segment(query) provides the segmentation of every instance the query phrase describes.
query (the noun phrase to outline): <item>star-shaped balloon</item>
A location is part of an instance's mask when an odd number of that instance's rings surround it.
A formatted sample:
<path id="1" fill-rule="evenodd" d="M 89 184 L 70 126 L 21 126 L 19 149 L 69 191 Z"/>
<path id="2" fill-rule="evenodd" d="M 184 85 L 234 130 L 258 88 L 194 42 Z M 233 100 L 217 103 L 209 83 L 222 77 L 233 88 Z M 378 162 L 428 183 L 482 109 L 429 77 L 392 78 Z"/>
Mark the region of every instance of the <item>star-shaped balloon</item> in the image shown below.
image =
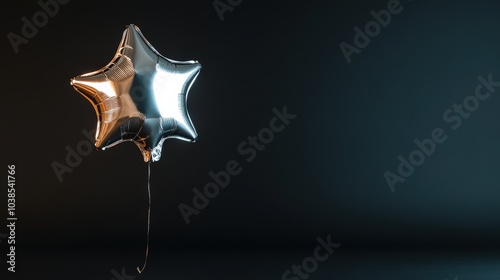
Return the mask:
<path id="1" fill-rule="evenodd" d="M 189 116 L 186 105 L 189 89 L 199 73 L 201 66 L 197 61 L 175 61 L 162 56 L 146 39 L 137 26 L 132 24 L 127 26 L 115 55 L 111 62 L 100 70 L 75 77 L 70 81 L 75 90 L 88 99 L 94 107 L 97 117 L 97 128 L 95 138 L 95 145 L 100 151 L 125 141 L 132 141 L 137 145 L 142 153 L 145 162 L 158 161 L 161 156 L 162 144 L 166 138 L 175 138 L 193 142 L 197 139 L 197 134 Z"/>

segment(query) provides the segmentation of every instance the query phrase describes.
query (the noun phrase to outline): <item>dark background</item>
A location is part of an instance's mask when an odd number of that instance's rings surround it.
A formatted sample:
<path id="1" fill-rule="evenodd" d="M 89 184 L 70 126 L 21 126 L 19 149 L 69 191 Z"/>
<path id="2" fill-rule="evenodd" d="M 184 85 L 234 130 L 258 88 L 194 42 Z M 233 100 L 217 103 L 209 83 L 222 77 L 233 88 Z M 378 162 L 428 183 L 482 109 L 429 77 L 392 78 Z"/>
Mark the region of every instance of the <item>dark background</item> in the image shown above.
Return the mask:
<path id="1" fill-rule="evenodd" d="M 244 1 L 220 21 L 211 1 L 73 1 L 59 7 L 59 13 L 15 54 L 6 36 L 10 32 L 21 34 L 21 16 L 30 18 L 40 9 L 36 1 L 3 1 L 2 6 L 2 57 L 3 153 L 4 165 L 17 164 L 17 279 L 112 279 L 111 270 L 125 267 L 130 274 L 143 261 L 147 203 L 147 167 L 134 143 L 124 143 L 103 152 L 94 151 L 59 182 L 51 166 L 54 160 L 64 164 L 67 146 L 74 148 L 86 137 L 80 131 L 95 128 L 96 116 L 90 104 L 68 84 L 71 77 L 99 69 L 111 60 L 127 23 L 135 23 L 151 43 L 162 55 L 175 60 L 198 60 L 203 67 L 189 94 L 188 109 L 200 138 L 194 144 L 171 139 L 165 142 L 161 160 L 151 165 L 151 185 L 153 202 L 150 262 L 143 279 L 280 279 L 282 273 L 312 253 L 318 236 L 330 236 L 342 246 L 309 279 L 454 279 L 500 279 L 499 255 L 500 213 L 500 97 L 495 92 L 454 132 L 442 117 L 442 113 L 474 92 L 478 75 L 500 80 L 500 4 L 496 1 L 402 1 L 403 10 L 348 64 L 338 45 L 343 41 L 353 45 L 354 27 L 363 28 L 372 18 L 369 11 L 386 9 L 388 1 Z M 192 205 L 193 187 L 201 188 L 211 180 L 207 173 L 222 170 L 231 158 L 239 161 L 244 170 L 186 226 L 177 206 L 181 203 Z M 444 128 L 449 138 L 392 193 L 383 176 L 384 171 L 397 172 L 398 155 L 406 156 L 415 148 L 414 139 L 428 138 L 435 127 Z M 249 164 L 237 151 L 238 144 L 267 126 L 275 108 L 284 108 L 298 116 Z M 7 250 L 2 241 L 2 261 Z"/>

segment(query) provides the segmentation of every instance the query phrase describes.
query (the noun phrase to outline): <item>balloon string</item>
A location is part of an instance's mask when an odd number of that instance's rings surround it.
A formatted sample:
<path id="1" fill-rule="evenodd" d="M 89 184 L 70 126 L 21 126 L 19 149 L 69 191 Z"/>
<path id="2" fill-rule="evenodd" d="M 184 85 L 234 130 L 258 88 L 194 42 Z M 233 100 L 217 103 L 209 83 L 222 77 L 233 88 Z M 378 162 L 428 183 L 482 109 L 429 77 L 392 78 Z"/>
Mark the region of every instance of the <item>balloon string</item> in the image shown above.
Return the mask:
<path id="1" fill-rule="evenodd" d="M 137 267 L 137 271 L 141 274 L 144 270 L 146 266 L 149 253 L 149 243 L 150 229 L 150 225 L 151 217 L 150 219 L 151 207 L 151 200 L 150 181 L 150 170 L 151 162 L 148 162 L 148 203 L 149 201 L 148 210 L 148 217 L 147 234 L 146 247 L 145 256 L 145 260 L 142 269 L 139 269 L 139 267 Z"/>

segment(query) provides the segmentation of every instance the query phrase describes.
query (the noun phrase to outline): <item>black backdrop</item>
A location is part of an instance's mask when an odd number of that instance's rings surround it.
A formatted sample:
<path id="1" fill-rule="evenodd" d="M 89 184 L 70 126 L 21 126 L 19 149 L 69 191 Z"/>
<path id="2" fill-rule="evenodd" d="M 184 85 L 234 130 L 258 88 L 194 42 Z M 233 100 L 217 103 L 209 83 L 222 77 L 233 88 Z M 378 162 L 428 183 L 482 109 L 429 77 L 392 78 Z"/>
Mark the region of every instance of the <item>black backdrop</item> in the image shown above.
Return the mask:
<path id="1" fill-rule="evenodd" d="M 212 1 L 71 1 L 60 8 L 16 54 L 7 34 L 22 34 L 22 16 L 31 19 L 41 8 L 36 1 L 6 1 L 2 3 L 2 52 L 3 164 L 17 164 L 17 274 L 22 279 L 112 279 L 111 269 L 131 271 L 142 262 L 146 227 L 147 191 L 147 166 L 133 143 L 124 143 L 105 151 L 93 151 L 59 180 L 52 166 L 54 162 L 65 164 L 66 148 L 76 149 L 81 141 L 88 141 L 81 131 L 95 129 L 96 115 L 90 104 L 70 87 L 69 78 L 98 69 L 110 62 L 126 24 L 136 23 L 150 42 L 162 55 L 175 60 L 198 60 L 203 67 L 189 94 L 188 109 L 199 136 L 195 144 L 170 139 L 165 142 L 161 161 L 151 164 L 151 183 L 153 203 L 150 264 L 144 279 L 164 279 L 176 274 L 178 279 L 236 278 L 247 279 L 279 279 L 284 271 L 311 253 L 319 235 L 342 244 L 335 259 L 321 265 L 311 279 L 330 279 L 342 271 L 344 279 L 376 278 L 375 274 L 362 274 L 369 266 L 347 252 L 369 251 L 373 261 L 394 250 L 409 252 L 408 263 L 413 263 L 417 251 L 437 251 L 484 255 L 499 248 L 500 167 L 500 99 L 495 91 L 475 107 L 456 130 L 451 127 L 458 121 L 446 121 L 442 115 L 474 93 L 481 77 L 500 80 L 500 5 L 495 1 L 401 1 L 400 12 L 363 47 L 351 54 L 349 64 L 339 45 L 343 42 L 354 47 L 355 27 L 364 28 L 374 17 L 369 11 L 387 9 L 389 1 L 244 1 L 223 14 L 222 22 Z M 193 188 L 201 189 L 212 180 L 208 173 L 223 170 L 231 159 L 239 162 L 243 170 L 186 225 L 178 207 L 180 203 L 193 206 Z M 431 138 L 434 128 L 442 128 L 448 137 L 403 181 L 390 188 L 383 173 L 387 171 L 398 174 L 399 154 L 406 158 L 418 147 L 413 140 Z M 250 163 L 238 150 L 238 145 L 268 126 L 275 109 L 282 111 L 285 105 L 289 113 L 297 115 Z M 463 266 L 456 265 L 450 271 L 420 275 L 428 280 L 456 276 Z M 486 274 L 465 274 L 459 279 L 498 279 L 499 266 Z M 383 269 L 378 276 L 391 280 L 395 270 Z M 3 260 L 7 251 L 5 239 L 1 244 Z M 403 269 L 398 277 L 414 277 Z M 358 263 L 350 268 L 342 263 Z"/>

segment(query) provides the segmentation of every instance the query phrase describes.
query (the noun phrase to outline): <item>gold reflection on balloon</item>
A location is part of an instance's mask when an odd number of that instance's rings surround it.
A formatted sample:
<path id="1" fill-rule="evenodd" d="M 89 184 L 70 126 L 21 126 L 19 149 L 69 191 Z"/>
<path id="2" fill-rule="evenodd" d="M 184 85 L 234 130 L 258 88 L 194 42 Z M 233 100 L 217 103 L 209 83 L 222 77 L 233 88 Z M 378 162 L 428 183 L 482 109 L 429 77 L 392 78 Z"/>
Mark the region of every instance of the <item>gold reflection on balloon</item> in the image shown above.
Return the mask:
<path id="1" fill-rule="evenodd" d="M 134 25 L 129 25 L 124 32 L 121 42 L 115 55 L 111 62 L 100 70 L 77 76 L 71 80 L 71 85 L 93 105 L 97 116 L 96 147 L 103 150 L 125 141 L 133 141 L 139 148 L 142 153 L 145 162 L 158 161 L 161 156 L 162 145 L 165 139 L 175 138 L 187 141 L 196 141 L 197 135 L 186 108 L 188 92 L 200 70 L 201 66 L 197 61 L 176 61 L 168 59 L 159 54 L 144 37 L 138 27 Z"/>

